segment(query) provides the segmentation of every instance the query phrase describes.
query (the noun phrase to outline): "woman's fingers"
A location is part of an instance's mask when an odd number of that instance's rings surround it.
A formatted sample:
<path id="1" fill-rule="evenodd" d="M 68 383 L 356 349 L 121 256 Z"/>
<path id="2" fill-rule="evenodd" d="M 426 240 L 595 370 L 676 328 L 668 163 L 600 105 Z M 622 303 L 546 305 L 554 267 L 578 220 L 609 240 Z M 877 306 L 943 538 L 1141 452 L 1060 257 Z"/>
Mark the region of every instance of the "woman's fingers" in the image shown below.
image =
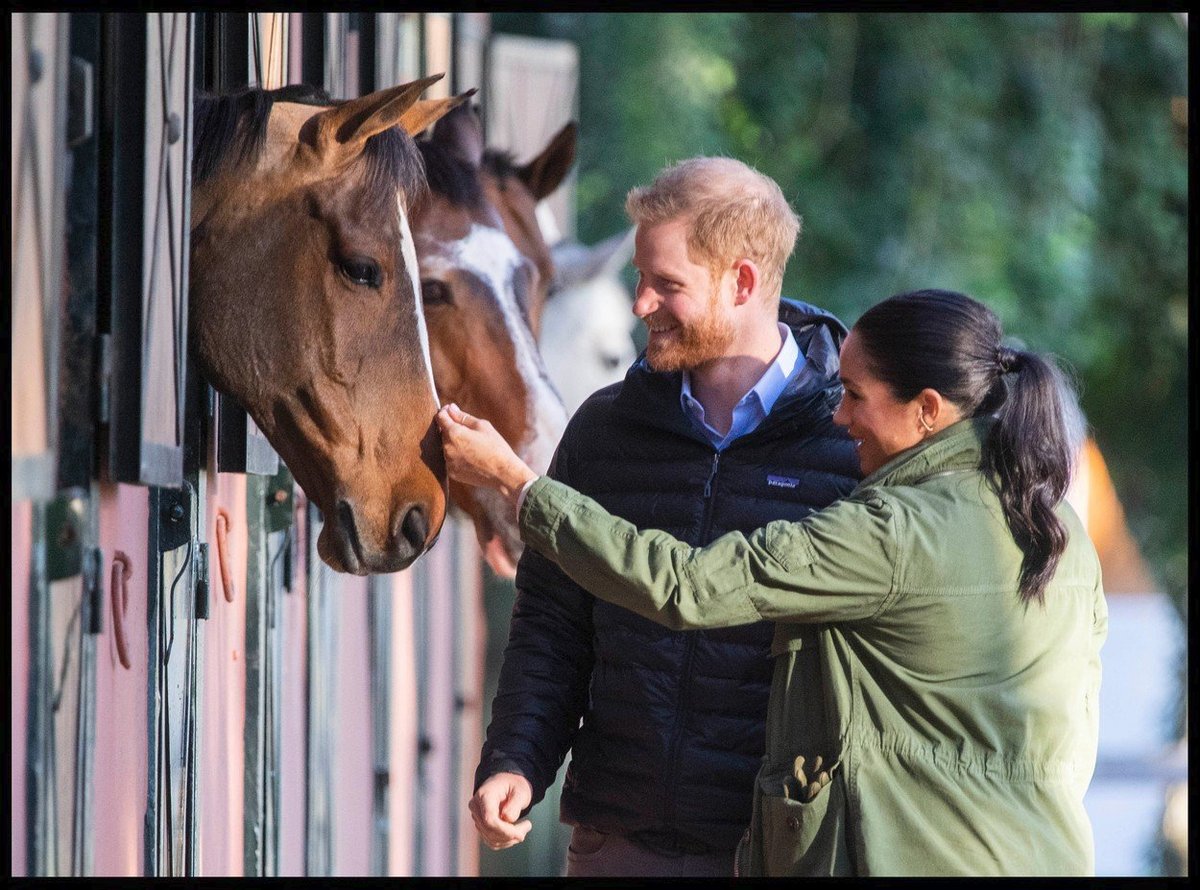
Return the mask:
<path id="1" fill-rule="evenodd" d="M 455 403 L 448 403 L 442 410 L 439 415 L 443 413 L 455 422 L 474 430 L 482 429 L 486 426 L 490 426 L 487 421 L 468 414 L 464 411 Z"/>

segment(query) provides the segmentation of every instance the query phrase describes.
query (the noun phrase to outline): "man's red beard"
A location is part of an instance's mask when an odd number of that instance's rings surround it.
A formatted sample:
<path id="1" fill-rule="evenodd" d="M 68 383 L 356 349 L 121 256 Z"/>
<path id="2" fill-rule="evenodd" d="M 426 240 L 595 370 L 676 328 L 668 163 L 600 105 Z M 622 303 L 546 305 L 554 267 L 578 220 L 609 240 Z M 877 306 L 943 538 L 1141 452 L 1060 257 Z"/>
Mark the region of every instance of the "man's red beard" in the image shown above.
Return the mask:
<path id="1" fill-rule="evenodd" d="M 669 372 L 689 370 L 726 355 L 735 337 L 734 326 L 728 318 L 717 311 L 717 294 L 714 290 L 705 314 L 699 320 L 686 324 L 673 320 L 676 326 L 664 334 L 651 333 L 646 353 L 647 362 L 655 372 Z M 644 320 L 648 328 L 659 324 L 661 319 L 651 316 Z"/>

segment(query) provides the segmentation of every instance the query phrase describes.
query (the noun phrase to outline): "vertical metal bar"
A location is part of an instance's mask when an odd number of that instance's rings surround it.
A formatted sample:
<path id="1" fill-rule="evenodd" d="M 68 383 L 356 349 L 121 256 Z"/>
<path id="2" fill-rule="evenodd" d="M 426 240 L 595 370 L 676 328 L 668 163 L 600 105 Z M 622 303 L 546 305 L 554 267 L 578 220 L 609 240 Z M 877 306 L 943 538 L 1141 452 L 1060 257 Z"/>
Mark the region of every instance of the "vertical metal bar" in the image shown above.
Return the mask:
<path id="1" fill-rule="evenodd" d="M 452 539 L 448 543 L 451 547 L 450 557 L 448 561 L 449 591 L 453 604 L 452 683 L 454 706 L 450 729 L 450 776 L 449 787 L 454 794 L 459 791 L 463 742 L 463 719 L 466 700 L 466 685 L 463 664 L 467 636 L 462 607 L 464 599 L 459 568 L 463 553 L 464 538 L 461 526 L 452 517 L 448 517 L 454 522 Z M 447 828 L 449 835 L 448 845 L 452 874 L 461 874 L 459 851 L 459 822 L 457 810 L 452 808 Z"/>
<path id="2" fill-rule="evenodd" d="M 247 567 L 246 590 L 245 668 L 246 672 L 243 777 L 243 873 L 248 876 L 265 876 L 264 832 L 265 800 L 265 733 L 267 721 L 265 710 L 265 689 L 269 682 L 266 618 L 267 601 L 271 594 L 268 586 L 267 555 L 269 544 L 264 523 L 266 478 L 250 474 L 246 480 Z"/>
<path id="3" fill-rule="evenodd" d="M 93 481 L 85 502 L 85 518 L 82 524 L 81 546 L 84 556 L 83 586 L 81 607 L 81 648 L 78 698 L 74 828 L 72 873 L 78 877 L 92 874 L 94 825 L 93 804 L 95 737 L 96 669 L 97 638 L 90 629 L 98 626 L 98 616 L 93 613 L 101 608 L 101 601 L 93 596 L 93 591 L 99 588 L 102 570 L 101 551 L 96 546 L 99 527 L 99 487 Z"/>
<path id="4" fill-rule="evenodd" d="M 426 697 L 429 681 L 429 661 L 430 655 L 429 638 L 430 626 L 428 602 L 430 584 L 428 571 L 422 568 L 413 572 L 412 608 L 413 612 L 413 638 L 416 649 L 415 658 L 417 724 L 416 789 L 412 796 L 413 808 L 413 842 L 412 865 L 414 875 L 419 876 L 425 874 L 425 803 L 429 794 L 430 713 Z"/>
<path id="5" fill-rule="evenodd" d="M 144 821 L 144 875 L 155 876 L 160 875 L 160 809 L 159 790 L 162 768 L 160 753 L 162 741 L 161 648 L 162 643 L 159 632 L 160 612 L 162 608 L 160 585 L 162 559 L 159 544 L 160 488 L 151 485 L 148 495 L 149 511 L 147 535 L 147 633 L 148 637 L 147 658 L 147 738 L 148 742 L 147 771 L 147 803 Z"/>
<path id="6" fill-rule="evenodd" d="M 332 726 L 330 678 L 333 653 L 329 637 L 335 629 L 326 582 L 326 570 L 318 555 L 316 544 L 322 522 L 318 508 L 309 501 L 307 508 L 308 533 L 307 540 L 308 623 L 306 747 L 306 867 L 308 875 L 327 875 L 332 872 L 333 858 L 332 829 L 330 808 L 332 787 L 330 737 Z"/>
<path id="7" fill-rule="evenodd" d="M 389 802 L 390 784 L 389 749 L 391 652 L 391 585 L 389 576 L 371 576 L 368 583 L 370 648 L 371 704 L 374 776 L 372 854 L 372 874 L 382 876 L 388 875 Z"/>
<path id="8" fill-rule="evenodd" d="M 202 819 L 201 800 L 198 790 L 200 769 L 203 762 L 202 735 L 200 728 L 204 690 L 204 643 L 207 624 L 200 621 L 195 613 L 196 598 L 191 594 L 195 562 L 188 569 L 188 585 L 176 594 L 188 607 L 187 621 L 194 635 L 189 648 L 189 695 L 191 699 L 187 712 L 189 716 L 185 728 L 188 756 L 186 764 L 186 798 L 187 804 L 185 828 L 186 834 L 185 848 L 187 852 L 186 873 L 190 877 L 199 874 L 199 828 Z"/>
<path id="9" fill-rule="evenodd" d="M 267 736 L 269 743 L 268 773 L 269 855 L 269 875 L 279 875 L 280 844 L 281 757 L 282 705 L 283 693 L 284 623 L 282 619 L 282 599 L 285 575 L 289 591 L 291 587 L 291 561 L 298 557 L 294 555 L 296 530 L 293 524 L 279 533 L 278 546 L 281 552 L 278 576 L 273 577 L 269 593 L 271 610 L 268 625 L 269 662 L 272 671 L 268 688 L 270 699 L 267 711 L 269 723 Z"/>
<path id="10" fill-rule="evenodd" d="M 52 842 L 51 834 L 52 824 L 48 817 L 49 785 L 48 772 L 53 766 L 47 761 L 48 741 L 48 703 L 47 686 L 51 674 L 49 654 L 49 618 L 48 585 L 46 581 L 46 505 L 35 501 L 32 505 L 32 549 L 30 567 L 29 645 L 30 671 L 28 694 L 26 785 L 27 843 L 27 867 L 30 874 L 36 876 L 48 875 L 48 850 Z"/>

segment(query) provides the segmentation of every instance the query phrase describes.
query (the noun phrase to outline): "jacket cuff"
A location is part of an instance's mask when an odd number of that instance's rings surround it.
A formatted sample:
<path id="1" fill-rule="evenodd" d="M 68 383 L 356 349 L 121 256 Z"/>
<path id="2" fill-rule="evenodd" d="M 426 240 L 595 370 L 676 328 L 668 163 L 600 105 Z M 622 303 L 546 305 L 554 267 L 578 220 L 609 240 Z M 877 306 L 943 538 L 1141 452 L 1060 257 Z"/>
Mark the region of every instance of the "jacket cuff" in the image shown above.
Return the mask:
<path id="1" fill-rule="evenodd" d="M 552 549 L 552 543 L 570 500 L 572 489 L 545 476 L 537 477 L 527 490 L 518 512 L 519 535 L 524 543 L 543 553 Z"/>

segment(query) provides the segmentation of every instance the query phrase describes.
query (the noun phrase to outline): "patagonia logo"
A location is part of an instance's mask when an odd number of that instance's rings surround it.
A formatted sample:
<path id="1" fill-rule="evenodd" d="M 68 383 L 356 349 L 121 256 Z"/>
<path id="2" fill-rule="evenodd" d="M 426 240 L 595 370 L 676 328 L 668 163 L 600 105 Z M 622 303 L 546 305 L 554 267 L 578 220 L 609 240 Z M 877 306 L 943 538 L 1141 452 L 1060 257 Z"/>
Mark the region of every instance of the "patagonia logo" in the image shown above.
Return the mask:
<path id="1" fill-rule="evenodd" d="M 767 482 L 769 486 L 782 488 L 793 489 L 797 487 L 799 480 L 791 477 L 776 475 L 768 475 Z"/>

